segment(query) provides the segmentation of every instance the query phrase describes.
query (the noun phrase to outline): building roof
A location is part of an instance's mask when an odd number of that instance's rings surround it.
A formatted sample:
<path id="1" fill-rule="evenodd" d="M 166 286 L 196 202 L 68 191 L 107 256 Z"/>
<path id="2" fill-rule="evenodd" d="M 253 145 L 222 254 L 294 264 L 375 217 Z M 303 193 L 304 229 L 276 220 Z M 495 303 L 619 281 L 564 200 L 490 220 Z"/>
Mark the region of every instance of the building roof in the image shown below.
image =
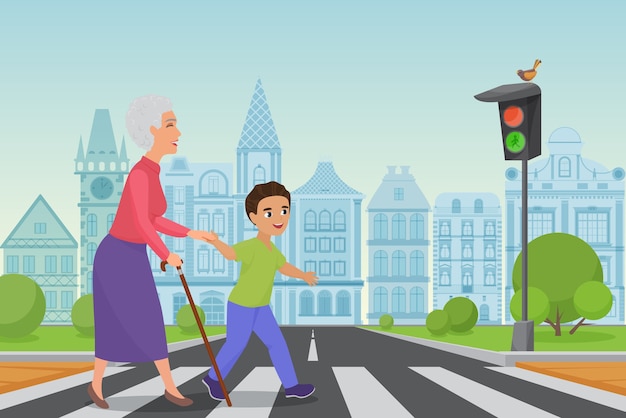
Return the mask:
<path id="1" fill-rule="evenodd" d="M 319 162 L 315 172 L 311 178 L 303 185 L 292 192 L 294 194 L 308 194 L 317 195 L 321 194 L 326 195 L 361 195 L 361 193 L 350 187 L 339 177 L 334 168 L 332 162 L 328 161 L 322 161 L 324 162 Z"/>
<path id="2" fill-rule="evenodd" d="M 100 159 L 104 157 L 117 159 L 118 155 L 113 132 L 110 115 L 108 109 L 96 109 L 95 112 L 90 136 L 87 148 L 86 158 L 89 159 L 93 157 Z"/>
<path id="3" fill-rule="evenodd" d="M 260 79 L 258 79 L 255 88 L 244 124 L 238 146 L 238 149 L 264 150 L 269 149 L 281 149 L 274 124 L 264 90 Z"/>
<path id="4" fill-rule="evenodd" d="M 368 206 L 368 210 L 385 209 L 413 209 L 430 210 L 430 206 L 426 198 L 417 184 L 413 175 L 409 173 L 409 166 L 400 166 L 400 172 L 397 172 L 397 166 L 388 166 L 388 172 L 383 178 L 382 182 L 374 194 Z M 395 192 L 398 188 L 403 188 L 403 196 L 402 200 L 396 199 Z"/>

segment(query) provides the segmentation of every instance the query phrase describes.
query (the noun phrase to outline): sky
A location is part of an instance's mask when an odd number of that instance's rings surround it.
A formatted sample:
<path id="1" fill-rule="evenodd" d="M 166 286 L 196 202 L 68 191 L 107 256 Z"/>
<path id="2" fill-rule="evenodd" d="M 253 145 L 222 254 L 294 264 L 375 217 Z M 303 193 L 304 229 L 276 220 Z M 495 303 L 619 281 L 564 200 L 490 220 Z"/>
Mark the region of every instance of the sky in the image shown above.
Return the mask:
<path id="1" fill-rule="evenodd" d="M 235 162 L 236 148 L 257 78 L 261 78 L 282 148 L 282 180 L 289 190 L 297 189 L 311 177 L 319 161 L 331 159 L 338 174 L 348 185 L 365 194 L 364 210 L 390 165 L 407 165 L 431 206 L 439 193 L 459 191 L 492 192 L 504 202 L 504 169 L 521 163 L 504 161 L 497 104 L 477 101 L 473 96 L 496 86 L 521 82 L 515 71 L 530 68 L 536 58 L 543 60 L 534 82 L 542 88 L 542 155 L 547 156 L 549 135 L 562 125 L 575 129 L 583 140 L 582 156 L 600 162 L 609 169 L 626 166 L 626 142 L 620 124 L 626 112 L 626 55 L 624 51 L 626 3 L 614 1 L 540 1 L 460 0 L 434 1 L 407 0 L 225 1 L 68 1 L 27 0 L 3 2 L 0 17 L 0 133 L 3 145 L 0 159 L 3 205 L 0 239 L 2 243 L 40 193 L 78 240 L 79 236 L 79 179 L 73 168 L 80 137 L 88 141 L 95 109 L 109 108 L 118 147 L 125 136 L 130 160 L 136 162 L 144 152 L 133 143 L 125 129 L 125 114 L 133 98 L 150 93 L 171 97 L 181 133 L 178 154 L 187 156 L 191 162 Z"/>

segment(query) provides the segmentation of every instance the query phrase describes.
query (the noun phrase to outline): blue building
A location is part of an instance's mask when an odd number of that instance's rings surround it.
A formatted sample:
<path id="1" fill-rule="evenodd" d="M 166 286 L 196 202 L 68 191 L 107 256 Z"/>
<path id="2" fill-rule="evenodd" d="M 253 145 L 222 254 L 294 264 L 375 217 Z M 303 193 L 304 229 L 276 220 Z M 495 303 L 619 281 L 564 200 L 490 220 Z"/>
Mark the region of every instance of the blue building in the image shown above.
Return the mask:
<path id="1" fill-rule="evenodd" d="M 283 283 L 286 311 L 285 323 L 294 324 L 361 324 L 361 298 L 363 283 L 361 276 L 361 206 L 364 195 L 347 185 L 337 174 L 331 162 L 324 161 L 319 163 L 313 176 L 303 185 L 292 192 L 292 214 L 287 257 L 290 262 L 303 270 L 316 272 L 319 280 L 317 286 L 311 287 L 301 280 L 291 278 Z"/>
<path id="2" fill-rule="evenodd" d="M 79 294 L 79 276 L 77 270 L 78 243 L 52 209 L 42 195 L 39 195 L 0 247 L 3 248 L 5 273 L 15 273 L 28 276 L 40 285 L 46 300 L 46 310 L 42 324 L 71 324 L 71 309 Z"/>
<path id="3" fill-rule="evenodd" d="M 477 325 L 502 324 L 502 212 L 498 197 L 490 193 L 465 193 L 442 193 L 437 196 L 433 213 L 433 309 L 442 309 L 450 298 L 459 296 L 466 297 L 472 300 L 478 309 L 479 315 Z"/>
<path id="4" fill-rule="evenodd" d="M 582 157 L 581 150 L 583 144 L 577 132 L 569 127 L 563 127 L 554 131 L 548 141 L 549 157 L 530 161 L 528 168 L 528 241 L 544 234 L 554 232 L 563 232 L 578 236 L 592 246 L 599 257 L 603 268 L 604 282 L 609 288 L 613 296 L 613 307 L 606 317 L 593 323 L 608 324 L 624 324 L 624 169 L 618 167 L 610 170 L 596 162 Z M 518 168 L 511 167 L 506 170 L 506 265 L 506 299 L 505 317 L 507 322 L 512 322 L 509 306 L 509 302 L 514 292 L 511 281 L 514 262 L 521 250 L 521 173 Z"/>
<path id="5" fill-rule="evenodd" d="M 369 274 L 367 278 L 369 298 L 368 324 L 377 324 L 381 315 L 387 313 L 393 314 L 395 324 L 423 324 L 428 313 L 429 293 L 429 278 L 427 264 L 430 257 L 428 233 L 430 205 L 416 183 L 413 175 L 408 172 L 409 166 L 401 166 L 399 173 L 396 166 L 390 166 L 381 183 L 368 206 L 368 223 L 369 227 L 368 256 Z"/>

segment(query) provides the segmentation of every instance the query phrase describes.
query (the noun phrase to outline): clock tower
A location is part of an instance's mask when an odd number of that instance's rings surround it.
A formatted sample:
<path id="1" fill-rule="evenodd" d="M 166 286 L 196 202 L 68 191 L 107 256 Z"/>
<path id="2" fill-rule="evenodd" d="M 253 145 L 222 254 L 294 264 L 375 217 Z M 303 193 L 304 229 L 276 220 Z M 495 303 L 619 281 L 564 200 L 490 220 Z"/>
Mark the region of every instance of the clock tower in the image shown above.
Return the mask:
<path id="1" fill-rule="evenodd" d="M 83 141 L 81 137 L 75 163 L 75 174 L 80 175 L 80 200 L 78 204 L 80 211 L 80 295 L 92 293 L 92 280 L 93 262 L 96 250 L 100 242 L 107 234 L 112 224 L 119 202 L 124 185 L 125 177 L 129 171 L 129 161 L 127 157 L 124 138 L 118 154 L 108 109 L 96 109 L 86 152 L 83 147 Z"/>

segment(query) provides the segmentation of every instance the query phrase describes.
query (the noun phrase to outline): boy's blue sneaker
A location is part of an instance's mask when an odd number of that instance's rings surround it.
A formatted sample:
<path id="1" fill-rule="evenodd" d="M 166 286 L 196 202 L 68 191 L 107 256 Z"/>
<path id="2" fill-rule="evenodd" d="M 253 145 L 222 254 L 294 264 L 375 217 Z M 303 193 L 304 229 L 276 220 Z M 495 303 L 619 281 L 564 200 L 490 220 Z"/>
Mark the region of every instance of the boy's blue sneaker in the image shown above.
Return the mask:
<path id="1" fill-rule="evenodd" d="M 209 394 L 214 400 L 221 401 L 225 400 L 225 396 L 218 381 L 212 380 L 207 374 L 202 380 L 203 383 L 208 389 Z"/>
<path id="2" fill-rule="evenodd" d="M 298 384 L 294 386 L 285 389 L 285 395 L 288 399 L 293 397 L 303 399 L 309 396 L 315 391 L 315 387 L 311 384 Z"/>

